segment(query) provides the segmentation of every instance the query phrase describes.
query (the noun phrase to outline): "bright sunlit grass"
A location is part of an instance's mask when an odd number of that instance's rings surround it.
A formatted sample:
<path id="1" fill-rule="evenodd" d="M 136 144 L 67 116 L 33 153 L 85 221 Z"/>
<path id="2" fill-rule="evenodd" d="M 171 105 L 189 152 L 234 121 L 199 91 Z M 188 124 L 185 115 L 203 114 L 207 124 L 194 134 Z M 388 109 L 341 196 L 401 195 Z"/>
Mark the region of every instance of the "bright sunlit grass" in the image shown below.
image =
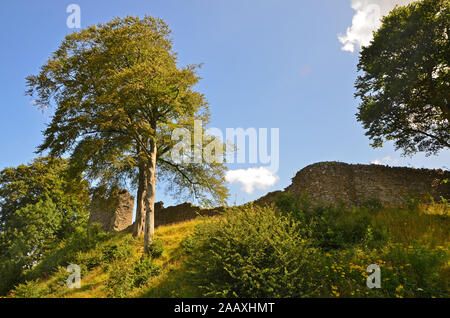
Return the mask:
<path id="1" fill-rule="evenodd" d="M 31 294 L 26 297 L 59 297 L 96 298 L 111 297 L 111 291 L 108 283 L 115 269 L 138 263 L 143 251 L 143 238 L 135 239 L 128 233 L 118 233 L 107 236 L 106 240 L 100 241 L 96 247 L 88 251 L 78 253 L 77 259 L 84 263 L 92 265 L 82 267 L 81 279 L 81 288 L 67 288 L 66 281 L 69 274 L 63 266 L 51 274 L 41 273 L 41 277 L 33 281 L 29 282 Z M 189 235 L 194 233 L 196 227 L 205 221 L 201 218 L 190 221 L 158 227 L 155 232 L 155 240 L 159 240 L 164 247 L 163 253 L 152 261 L 160 268 L 158 273 L 141 286 L 133 288 L 126 292 L 126 297 L 201 297 L 198 287 L 190 285 L 187 279 L 185 264 L 186 254 L 182 243 Z M 448 215 L 448 205 L 442 204 L 421 204 L 416 209 L 400 208 L 385 208 L 372 213 L 371 217 L 376 225 L 386 228 L 389 233 L 391 246 L 398 244 L 407 248 L 418 244 L 434 249 L 443 249 L 448 250 L 450 246 L 450 219 Z M 92 263 L 92 260 L 104 258 L 104 248 L 112 245 L 121 246 L 128 252 L 127 257 L 109 262 Z M 339 290 L 332 290 L 332 297 L 343 294 L 353 295 L 351 291 Z M 369 259 L 370 251 L 361 250 L 358 259 Z M 351 270 L 357 267 L 356 263 L 349 265 Z M 334 273 L 330 266 L 330 276 Z"/>

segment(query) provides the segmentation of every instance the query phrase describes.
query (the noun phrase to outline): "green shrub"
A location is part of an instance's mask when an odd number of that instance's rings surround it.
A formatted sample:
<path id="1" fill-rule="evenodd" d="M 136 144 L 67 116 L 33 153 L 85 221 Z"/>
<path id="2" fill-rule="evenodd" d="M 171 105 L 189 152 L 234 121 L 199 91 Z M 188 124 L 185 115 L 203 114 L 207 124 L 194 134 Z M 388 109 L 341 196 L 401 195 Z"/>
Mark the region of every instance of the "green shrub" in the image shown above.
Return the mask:
<path id="1" fill-rule="evenodd" d="M 96 254 L 95 250 L 97 246 L 111 237 L 110 235 L 100 231 L 93 231 L 95 232 L 88 235 L 85 228 L 79 227 L 69 238 L 62 242 L 48 253 L 43 258 L 32 270 L 28 271 L 25 275 L 25 280 L 33 280 L 42 277 L 42 273 L 51 274 L 57 270 L 61 266 L 65 267 L 70 264 L 86 265 L 87 268 L 95 267 L 95 263 L 99 261 L 95 259 L 88 260 L 89 256 L 82 254 L 91 251 L 93 251 L 92 257 L 97 258 L 100 256 Z"/>
<path id="2" fill-rule="evenodd" d="M 49 293 L 51 291 L 45 286 L 39 285 L 38 280 L 34 281 L 28 281 L 24 283 L 17 285 L 12 292 L 13 296 L 19 298 L 40 298 Z"/>
<path id="3" fill-rule="evenodd" d="M 415 244 L 408 246 L 404 246 L 400 244 L 396 244 L 390 248 L 384 257 L 387 265 L 382 269 L 384 276 L 383 280 L 385 289 L 389 291 L 389 297 L 450 297 L 450 293 L 448 287 L 448 267 L 446 267 L 449 258 L 449 254 L 448 250 L 442 247 L 432 249 L 426 246 Z"/>
<path id="4" fill-rule="evenodd" d="M 309 225 L 311 228 L 311 236 L 316 243 L 322 248 L 327 249 L 333 249 L 344 248 L 349 246 L 363 243 L 367 233 L 370 222 L 369 216 L 351 212 L 342 208 L 328 207 L 319 207 L 315 209 L 314 208 L 315 216 L 309 220 Z"/>
<path id="5" fill-rule="evenodd" d="M 127 258 L 131 256 L 133 252 L 130 245 L 128 241 L 125 240 L 118 244 L 113 244 L 104 246 L 101 250 L 102 252 L 102 260 L 101 258 L 102 263 L 107 263 L 105 264 L 111 263 L 117 260 L 121 260 Z"/>
<path id="6" fill-rule="evenodd" d="M 376 212 L 382 209 L 383 209 L 383 205 L 381 201 L 379 199 L 375 198 L 372 198 L 367 200 L 362 204 L 362 208 L 364 208 L 371 212 Z"/>
<path id="7" fill-rule="evenodd" d="M 78 252 L 75 263 L 79 265 L 84 265 L 88 271 L 94 268 L 103 264 L 103 257 L 102 253 L 97 250 L 91 250 L 93 251 L 83 252 Z"/>
<path id="8" fill-rule="evenodd" d="M 161 256 L 164 251 L 164 246 L 161 240 L 157 239 L 156 239 L 149 245 L 148 249 L 149 255 L 153 258 L 157 258 Z"/>
<path id="9" fill-rule="evenodd" d="M 276 201 L 275 202 L 276 207 L 282 211 L 282 212 L 291 214 L 295 217 L 299 217 L 297 215 L 299 212 L 299 206 L 297 200 L 292 194 L 288 193 L 280 193 L 277 197 Z"/>
<path id="10" fill-rule="evenodd" d="M 121 298 L 129 296 L 131 291 L 136 287 L 138 288 L 144 285 L 154 276 L 158 275 L 160 272 L 160 267 L 152 262 L 151 257 L 145 257 L 145 258 L 134 263 L 128 259 L 118 262 L 113 263 L 109 268 L 110 275 L 106 285 L 108 293 L 108 296 Z"/>
<path id="11" fill-rule="evenodd" d="M 283 193 L 277 198 L 275 206 L 285 214 L 298 221 L 302 224 L 301 231 L 311 238 L 316 246 L 326 250 L 337 249 L 341 249 L 358 245 L 364 245 L 371 248 L 381 246 L 387 241 L 388 237 L 386 230 L 373 225 L 370 213 L 363 209 L 347 209 L 344 205 L 332 206 L 320 206 L 312 208 L 306 196 L 302 196 L 297 199 L 291 193 Z M 372 210 L 379 207 L 376 200 L 370 200 L 367 204 L 367 210 Z"/>
<path id="12" fill-rule="evenodd" d="M 134 287 L 140 287 L 146 283 L 148 282 L 151 277 L 159 275 L 161 271 L 161 268 L 157 265 L 153 263 L 151 258 L 149 257 L 145 257 L 140 261 L 135 264 L 134 268 L 133 279 L 133 283 Z"/>
<path id="13" fill-rule="evenodd" d="M 62 240 L 68 239 L 76 231 L 76 227 L 85 226 L 89 212 L 89 183 L 78 174 L 69 175 L 67 170 L 69 163 L 67 159 L 60 159 L 49 157 L 41 157 L 26 165 L 22 164 L 16 167 L 6 168 L 0 171 L 0 212 L 1 216 L 0 227 L 0 266 L 0 295 L 4 294 L 16 284 L 24 280 L 24 271 L 30 270 Z"/>
<path id="14" fill-rule="evenodd" d="M 419 211 L 421 200 L 418 198 L 414 196 L 411 196 L 407 198 L 406 202 L 406 206 L 410 212 L 412 212 L 416 213 Z"/>
<path id="15" fill-rule="evenodd" d="M 133 265 L 130 261 L 123 262 L 117 262 L 108 267 L 109 273 L 109 278 L 106 284 L 106 287 L 109 298 L 110 297 L 120 298 L 127 297 L 128 293 L 132 290 L 134 284 L 133 273 Z"/>
<path id="16" fill-rule="evenodd" d="M 236 210 L 226 212 L 223 218 L 207 221 L 198 226 L 194 233 L 184 245 L 187 250 L 188 258 L 186 262 L 189 278 L 194 286 L 198 286 L 204 296 L 213 297 L 301 297 L 315 295 L 319 287 L 314 284 L 314 276 L 318 251 L 299 235 L 298 224 L 287 217 L 280 215 L 273 209 L 267 207 L 263 208 L 251 206 L 240 211 Z"/>
<path id="17" fill-rule="evenodd" d="M 22 270 L 24 263 L 20 262 L 18 263 L 13 260 L 2 260 L 0 263 L 0 295 L 5 295 L 15 285 L 23 280 L 23 274 Z"/>

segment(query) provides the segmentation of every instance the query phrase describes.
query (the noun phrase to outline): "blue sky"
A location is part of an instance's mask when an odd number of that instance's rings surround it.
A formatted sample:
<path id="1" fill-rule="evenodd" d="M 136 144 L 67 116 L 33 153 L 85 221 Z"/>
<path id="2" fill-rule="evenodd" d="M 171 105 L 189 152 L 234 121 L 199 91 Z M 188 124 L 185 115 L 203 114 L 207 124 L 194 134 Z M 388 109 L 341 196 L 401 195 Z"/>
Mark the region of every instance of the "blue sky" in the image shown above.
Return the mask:
<path id="1" fill-rule="evenodd" d="M 344 34 L 351 25 L 355 11 L 348 0 L 301 1 L 297 0 L 227 0 L 69 1 L 53 0 L 29 1 L 18 0 L 0 2 L 0 36 L 2 43 L 0 54 L 0 88 L 2 97 L 0 111 L 0 169 L 31 161 L 35 156 L 33 151 L 42 140 L 41 132 L 51 117 L 51 112 L 42 112 L 31 105 L 29 97 L 25 97 L 25 76 L 36 73 L 65 36 L 73 30 L 66 27 L 66 7 L 73 2 L 81 7 L 81 27 L 107 21 L 116 16 L 137 15 L 142 16 L 146 14 L 163 18 L 172 29 L 175 49 L 179 54 L 179 64 L 205 63 L 199 73 L 203 79 L 197 89 L 205 94 L 211 105 L 212 119 L 211 126 L 219 128 L 280 128 L 280 158 L 279 179 L 274 186 L 250 194 L 242 191 L 239 184 L 232 184 L 230 202 L 240 203 L 257 198 L 268 192 L 286 187 L 297 171 L 309 164 L 321 161 L 338 161 L 367 164 L 376 160 L 388 164 L 433 168 L 449 167 L 450 151 L 444 151 L 438 156 L 426 157 L 420 153 L 411 158 L 403 158 L 389 143 L 381 149 L 372 149 L 362 127 L 355 119 L 358 101 L 353 98 L 358 52 L 343 51 L 337 34 Z M 161 191 L 156 198 L 169 204 L 174 202 Z M 233 164 L 229 169 L 246 169 L 252 165 Z"/>

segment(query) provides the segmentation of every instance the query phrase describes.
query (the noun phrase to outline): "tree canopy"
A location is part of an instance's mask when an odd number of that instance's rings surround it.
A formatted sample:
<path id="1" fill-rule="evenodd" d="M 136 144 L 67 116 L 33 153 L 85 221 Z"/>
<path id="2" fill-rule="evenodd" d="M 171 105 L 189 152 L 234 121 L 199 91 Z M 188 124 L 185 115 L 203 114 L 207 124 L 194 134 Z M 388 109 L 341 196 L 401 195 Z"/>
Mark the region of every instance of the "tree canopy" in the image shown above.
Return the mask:
<path id="1" fill-rule="evenodd" d="M 10 283 L 19 277 L 23 269 L 31 267 L 34 262 L 38 261 L 46 250 L 50 249 L 55 241 L 65 239 L 73 233 L 78 225 L 86 225 L 88 213 L 89 195 L 89 187 L 88 182 L 80 177 L 69 176 L 67 171 L 68 165 L 67 160 L 46 157 L 35 159 L 32 164 L 3 169 L 0 173 L 0 277 L 1 275 L 0 292 L 9 287 Z"/>
<path id="2" fill-rule="evenodd" d="M 105 24 L 99 24 L 68 35 L 38 74 L 27 78 L 29 88 L 28 93 L 35 98 L 35 105 L 45 108 L 56 104 L 56 111 L 44 134 L 46 138 L 37 151 L 49 150 L 50 155 L 57 157 L 69 152 L 73 171 L 85 171 L 88 177 L 104 183 L 129 180 L 138 185 L 136 226 L 134 235 L 141 235 L 145 228 L 146 240 L 153 235 L 153 216 L 156 179 L 169 179 L 175 194 L 186 193 L 199 200 L 223 201 L 227 194 L 227 189 L 224 185 L 224 164 L 212 162 L 190 162 L 181 164 L 171 159 L 170 152 L 176 141 L 172 140 L 171 133 L 175 128 L 185 128 L 192 133 L 195 118 L 208 124 L 209 118 L 209 106 L 203 94 L 193 90 L 199 79 L 196 71 L 199 65 L 178 66 L 168 26 L 163 20 L 147 16 L 141 19 L 135 17 L 117 18 Z"/>
<path id="3" fill-rule="evenodd" d="M 381 27 L 374 34 L 373 41 L 361 51 L 358 69 L 361 73 L 358 77 L 355 86 L 357 91 L 355 96 L 362 99 L 356 116 L 366 130 L 366 134 L 373 141 L 372 146 L 380 148 L 385 140 L 393 140 L 397 149 L 402 149 L 405 154 L 412 154 L 420 151 L 429 154 L 436 154 L 440 149 L 450 148 L 450 70 L 449 66 L 450 54 L 449 32 L 450 22 L 450 2 L 446 0 L 424 0 L 402 7 L 397 7 L 383 18 Z"/>

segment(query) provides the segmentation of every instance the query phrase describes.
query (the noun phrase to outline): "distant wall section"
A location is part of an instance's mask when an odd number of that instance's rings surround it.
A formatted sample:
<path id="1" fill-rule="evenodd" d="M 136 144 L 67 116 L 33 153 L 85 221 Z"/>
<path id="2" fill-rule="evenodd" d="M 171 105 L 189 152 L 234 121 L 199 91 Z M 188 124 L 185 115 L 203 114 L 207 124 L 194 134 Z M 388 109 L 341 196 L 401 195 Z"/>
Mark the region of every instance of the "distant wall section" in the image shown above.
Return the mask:
<path id="1" fill-rule="evenodd" d="M 419 169 L 404 167 L 393 167 L 378 165 L 349 164 L 338 162 L 320 162 L 308 166 L 298 172 L 292 179 L 292 184 L 283 191 L 299 195 L 306 194 L 314 205 L 325 204 L 333 204 L 342 202 L 348 206 L 354 205 L 358 206 L 370 199 L 378 199 L 385 205 L 402 205 L 410 197 L 423 198 L 430 196 L 439 201 L 441 196 L 450 199 L 450 182 L 444 184 L 443 179 L 450 179 L 450 172 L 445 170 Z M 254 202 L 260 204 L 273 202 L 281 191 L 270 193 Z"/>

